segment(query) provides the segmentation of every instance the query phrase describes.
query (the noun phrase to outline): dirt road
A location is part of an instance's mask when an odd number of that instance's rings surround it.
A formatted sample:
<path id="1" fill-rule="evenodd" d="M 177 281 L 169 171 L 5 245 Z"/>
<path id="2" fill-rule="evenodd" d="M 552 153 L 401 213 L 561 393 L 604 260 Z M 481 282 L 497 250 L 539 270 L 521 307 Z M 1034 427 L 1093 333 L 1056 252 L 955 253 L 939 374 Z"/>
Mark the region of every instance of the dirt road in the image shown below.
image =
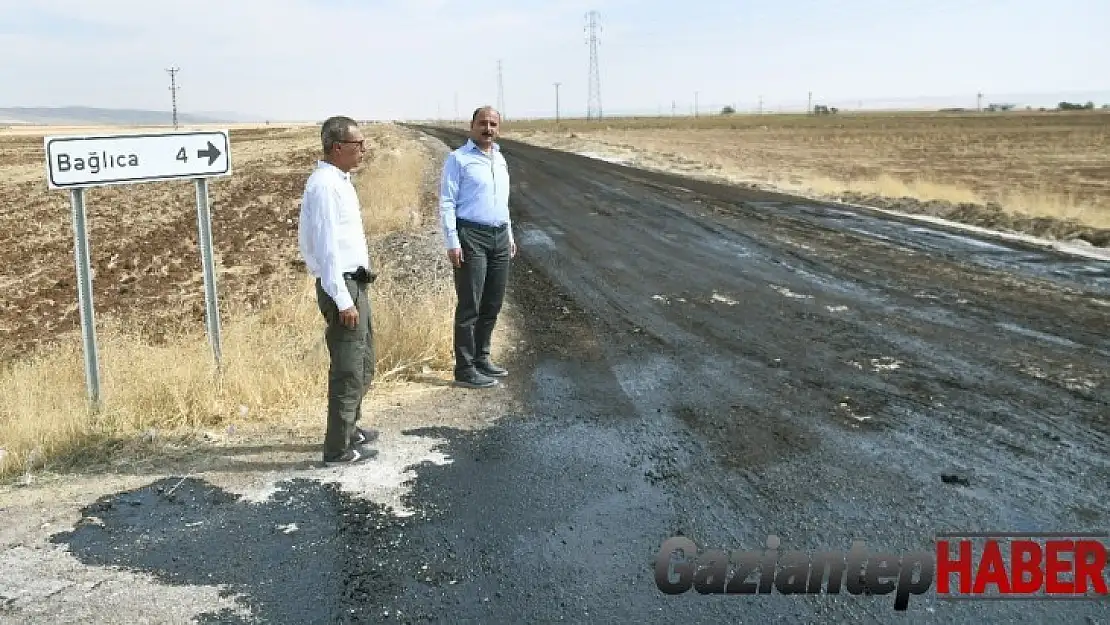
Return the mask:
<path id="1" fill-rule="evenodd" d="M 1110 387 L 1110 263 L 1061 257 L 779 196 L 688 181 L 505 141 L 514 186 L 513 211 L 522 254 L 514 268 L 511 298 L 524 315 L 528 348 L 513 363 L 508 389 L 524 403 L 484 430 L 410 432 L 445 440 L 440 450 L 451 461 L 420 465 L 404 504 L 417 513 L 406 518 L 309 481 L 293 481 L 270 503 L 244 503 L 202 482 L 172 480 L 107 499 L 86 512 L 98 519 L 55 537 L 81 561 L 150 573 L 166 583 L 225 585 L 268 622 L 854 622 L 1108 622 L 1110 603 L 1103 601 L 947 602 L 930 592 L 910 597 L 908 614 L 895 614 L 892 595 L 664 595 L 656 586 L 653 565 L 664 539 L 682 533 L 703 548 L 763 550 L 769 535 L 780 537 L 783 552 L 847 551 L 858 539 L 873 553 L 930 551 L 937 531 L 1105 531 L 1110 518 Z M 295 518 L 300 526 L 291 536 L 271 527 Z M 206 621 L 240 619 L 213 607 Z M 435 130 L 453 148 L 463 138 Z"/>

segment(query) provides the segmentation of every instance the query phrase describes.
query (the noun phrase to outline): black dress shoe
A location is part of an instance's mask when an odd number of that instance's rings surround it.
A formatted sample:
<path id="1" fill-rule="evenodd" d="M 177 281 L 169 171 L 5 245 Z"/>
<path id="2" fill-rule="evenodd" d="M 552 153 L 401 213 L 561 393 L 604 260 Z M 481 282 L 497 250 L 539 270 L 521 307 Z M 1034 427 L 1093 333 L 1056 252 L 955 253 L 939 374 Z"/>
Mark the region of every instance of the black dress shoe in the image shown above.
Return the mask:
<path id="1" fill-rule="evenodd" d="M 496 365 L 488 361 L 480 362 L 475 362 L 475 368 L 482 374 L 493 377 L 504 377 L 508 375 L 508 371 L 505 369 Z"/>
<path id="2" fill-rule="evenodd" d="M 489 388 L 497 385 L 498 381 L 475 370 L 469 372 L 456 374 L 455 383 L 460 386 L 471 388 Z"/>

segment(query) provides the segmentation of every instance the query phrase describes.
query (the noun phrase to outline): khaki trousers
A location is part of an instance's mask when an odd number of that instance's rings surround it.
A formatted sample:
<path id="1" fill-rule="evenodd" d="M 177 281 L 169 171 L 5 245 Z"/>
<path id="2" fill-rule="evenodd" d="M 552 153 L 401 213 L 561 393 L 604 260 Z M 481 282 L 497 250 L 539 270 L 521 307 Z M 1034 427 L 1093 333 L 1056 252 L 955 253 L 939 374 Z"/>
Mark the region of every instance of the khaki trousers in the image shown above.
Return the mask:
<path id="1" fill-rule="evenodd" d="M 347 328 L 340 322 L 338 309 L 334 301 L 322 287 L 320 281 L 316 280 L 316 294 L 319 309 L 326 321 L 325 338 L 330 358 L 328 385 L 328 397 L 327 420 L 324 448 L 324 460 L 335 460 L 347 450 L 361 416 L 362 401 L 371 386 L 375 373 L 376 363 L 368 285 L 348 278 L 345 282 L 358 312 L 358 324 L 353 328 Z"/>

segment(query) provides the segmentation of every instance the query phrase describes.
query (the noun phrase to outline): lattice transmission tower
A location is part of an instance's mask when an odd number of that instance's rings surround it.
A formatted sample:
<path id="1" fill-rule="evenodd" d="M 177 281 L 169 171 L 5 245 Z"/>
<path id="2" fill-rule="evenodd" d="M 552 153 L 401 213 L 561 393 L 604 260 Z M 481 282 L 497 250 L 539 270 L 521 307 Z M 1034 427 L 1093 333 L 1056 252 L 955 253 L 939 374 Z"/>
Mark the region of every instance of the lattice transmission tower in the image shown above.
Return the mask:
<path id="1" fill-rule="evenodd" d="M 177 100 L 176 95 L 178 87 L 176 81 L 176 74 L 181 69 L 175 66 L 165 69 L 170 74 L 171 84 L 169 88 L 171 92 L 172 108 L 172 123 L 175 130 L 179 128 L 178 117 Z"/>
<path id="2" fill-rule="evenodd" d="M 587 120 L 601 119 L 602 115 L 601 92 L 598 55 L 599 35 L 601 28 L 599 21 L 599 12 L 591 11 L 586 14 L 586 22 L 587 39 L 590 54 L 589 65 Z"/>

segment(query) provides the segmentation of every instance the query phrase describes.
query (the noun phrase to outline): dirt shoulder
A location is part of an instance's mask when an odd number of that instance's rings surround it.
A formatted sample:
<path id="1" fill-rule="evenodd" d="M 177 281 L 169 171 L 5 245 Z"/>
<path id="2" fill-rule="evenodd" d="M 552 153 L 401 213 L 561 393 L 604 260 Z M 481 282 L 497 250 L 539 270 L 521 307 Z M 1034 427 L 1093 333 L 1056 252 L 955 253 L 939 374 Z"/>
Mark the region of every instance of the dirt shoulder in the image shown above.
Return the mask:
<path id="1" fill-rule="evenodd" d="M 240 542 L 290 537 L 281 544 L 292 551 L 305 544 L 295 532 L 319 522 L 321 511 L 290 506 L 278 494 L 292 482 L 332 486 L 352 497 L 381 507 L 397 517 L 410 513 L 401 502 L 415 475 L 413 468 L 426 464 L 442 465 L 453 461 L 439 450 L 440 439 L 424 432 L 442 428 L 463 431 L 484 428 L 497 420 L 512 402 L 504 392 L 455 389 L 432 381 L 397 386 L 374 397 L 366 421 L 381 431 L 378 459 L 359 467 L 321 469 L 318 462 L 323 418 L 293 426 L 267 428 L 255 427 L 207 437 L 207 443 L 167 444 L 144 458 L 78 475 L 36 475 L 21 485 L 0 487 L 0 567 L 6 572 L 0 579 L 0 621 L 7 623 L 38 623 L 189 622 L 200 613 L 213 614 L 225 608 L 238 615 L 242 609 L 235 594 L 247 590 L 223 579 L 207 585 L 194 579 L 177 579 L 80 563 L 57 539 L 60 533 L 103 523 L 96 500 L 129 491 L 139 493 L 161 485 L 160 495 L 172 497 L 201 481 L 230 494 L 230 500 L 269 511 L 251 518 L 257 525 L 238 534 L 190 524 L 192 520 L 151 518 L 141 542 L 158 541 L 162 535 L 198 527 L 221 552 L 213 557 L 211 573 L 245 552 Z M 149 515 L 158 505 L 138 498 L 131 500 L 133 515 Z M 274 567 L 296 554 L 275 555 Z"/>

